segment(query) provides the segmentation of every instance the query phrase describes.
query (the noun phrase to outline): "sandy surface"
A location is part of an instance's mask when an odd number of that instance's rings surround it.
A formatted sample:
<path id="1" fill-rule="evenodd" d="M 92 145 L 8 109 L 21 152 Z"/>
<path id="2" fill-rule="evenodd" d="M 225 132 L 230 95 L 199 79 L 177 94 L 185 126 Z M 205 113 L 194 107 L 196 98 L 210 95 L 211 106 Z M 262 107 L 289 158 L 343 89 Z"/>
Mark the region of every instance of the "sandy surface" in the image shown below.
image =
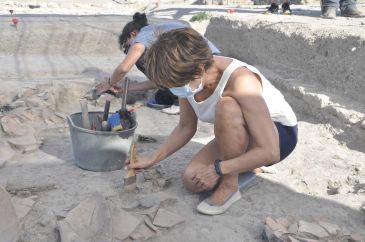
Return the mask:
<path id="1" fill-rule="evenodd" d="M 160 205 L 183 217 L 185 221 L 170 229 L 162 230 L 148 241 L 260 241 L 266 216 L 287 217 L 297 220 L 315 221 L 322 220 L 334 223 L 354 234 L 359 234 L 365 238 L 365 172 L 364 75 L 365 19 L 351 19 L 339 17 L 335 20 L 326 20 L 319 18 L 319 6 L 293 6 L 295 16 L 262 15 L 265 6 L 249 6 L 237 8 L 235 14 L 228 14 L 226 6 L 170 5 L 163 2 L 160 7 L 149 14 L 156 22 L 160 18 L 171 18 L 188 21 L 195 12 L 208 11 L 213 15 L 212 20 L 191 24 L 220 47 L 224 53 L 256 65 L 278 86 L 293 105 L 299 119 L 299 144 L 291 156 L 275 166 L 279 172 L 275 174 L 259 174 L 253 185 L 243 191 L 243 198 L 222 215 L 213 217 L 199 215 L 195 209 L 200 197 L 190 193 L 183 188 L 180 178 L 182 171 L 192 156 L 212 138 L 213 126 L 200 122 L 197 134 L 187 146 L 161 163 L 158 169 L 169 183 L 163 187 L 158 187 L 139 176 L 140 192 L 135 194 L 125 194 L 122 189 L 125 171 L 101 172 L 92 172 L 79 169 L 75 164 L 66 120 L 53 116 L 54 112 L 66 115 L 80 110 L 78 100 L 94 83 L 95 78 L 110 73 L 123 56 L 118 49 L 116 38 L 124 23 L 131 18 L 127 15 L 146 6 L 138 2 L 122 6 L 111 1 L 107 3 L 78 1 L 79 3 L 44 1 L 46 5 L 39 9 L 29 9 L 24 4 L 15 9 L 20 22 L 16 31 L 5 8 L 1 8 L 0 24 L 2 29 L 0 48 L 0 87 L 0 106 L 12 103 L 16 99 L 25 101 L 25 105 L 11 111 L 21 117 L 24 123 L 33 127 L 36 140 L 44 143 L 39 148 L 24 153 L 12 147 L 16 154 L 0 168 L 0 183 L 13 197 L 33 199 L 34 203 L 28 213 L 19 221 L 20 241 L 59 241 L 58 223 L 69 211 L 93 193 L 98 192 L 104 196 L 110 204 L 125 209 L 137 216 L 143 209 L 132 204 L 147 196 L 156 197 L 161 201 L 168 200 Z M 157 143 L 139 145 L 139 152 L 143 153 L 151 151 L 163 142 L 178 120 L 178 116 L 164 114 L 157 110 L 143 107 L 137 111 L 138 126 L 137 133 L 157 138 Z M 89 110 L 102 110 L 103 100 L 96 104 L 90 103 Z M 135 68 L 131 74 L 134 79 L 143 79 L 142 75 Z M 1 141 L 9 141 L 11 137 L 1 130 Z M 112 110 L 118 110 L 121 100 L 113 100 Z M 1 6 L 15 7 L 13 2 L 0 1 Z M 24 112 L 32 112 L 33 119 L 24 118 Z M 79 16 L 79 14 L 96 14 L 99 16 Z M 10 113 L 0 113 L 1 118 Z"/>

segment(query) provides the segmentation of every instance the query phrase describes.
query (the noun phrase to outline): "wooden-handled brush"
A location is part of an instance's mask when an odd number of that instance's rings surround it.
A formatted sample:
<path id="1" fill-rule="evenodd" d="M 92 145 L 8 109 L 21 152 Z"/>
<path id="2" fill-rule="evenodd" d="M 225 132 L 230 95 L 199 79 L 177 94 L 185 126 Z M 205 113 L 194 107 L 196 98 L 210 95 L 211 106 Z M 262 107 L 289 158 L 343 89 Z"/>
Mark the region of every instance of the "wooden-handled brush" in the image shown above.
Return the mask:
<path id="1" fill-rule="evenodd" d="M 137 187 L 136 180 L 136 174 L 134 169 L 129 169 L 125 177 L 124 178 L 124 190 L 129 191 L 127 192 L 135 191 Z M 133 142 L 130 152 L 130 164 L 134 164 L 136 162 L 137 146 L 137 142 Z"/>

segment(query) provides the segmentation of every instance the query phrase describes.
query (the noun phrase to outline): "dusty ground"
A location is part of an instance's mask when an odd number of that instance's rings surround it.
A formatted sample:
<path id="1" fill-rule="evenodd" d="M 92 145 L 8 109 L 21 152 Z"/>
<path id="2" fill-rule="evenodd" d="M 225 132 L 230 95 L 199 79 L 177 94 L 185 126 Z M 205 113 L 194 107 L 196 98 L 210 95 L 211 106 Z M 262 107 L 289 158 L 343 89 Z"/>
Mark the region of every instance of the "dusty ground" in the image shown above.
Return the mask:
<path id="1" fill-rule="evenodd" d="M 294 153 L 284 161 L 274 166 L 280 171 L 275 174 L 262 174 L 257 177 L 254 185 L 243 191 L 243 198 L 226 213 L 220 216 L 208 217 L 198 214 L 195 209 L 200 197 L 190 193 L 184 189 L 180 180 L 180 174 L 191 157 L 212 138 L 212 126 L 201 122 L 195 138 L 183 149 L 161 163 L 158 170 L 167 181 L 166 186 L 157 186 L 151 181 L 140 176 L 140 192 L 136 194 L 125 194 L 122 189 L 124 171 L 102 172 L 93 172 L 82 170 L 75 166 L 68 129 L 64 116 L 80 110 L 78 100 L 94 83 L 94 79 L 111 72 L 122 56 L 116 44 L 116 37 L 123 25 L 131 17 L 114 14 L 127 15 L 144 8 L 143 3 L 131 3 L 126 6 L 110 2 L 106 6 L 95 0 L 95 7 L 79 0 L 79 5 L 61 5 L 55 1 L 47 1 L 50 5 L 31 10 L 24 6 L 17 6 L 16 15 L 20 20 L 17 31 L 11 24 L 11 18 L 3 7 L 1 13 L 0 72 L 0 108 L 13 103 L 11 110 L 1 110 L 0 117 L 10 116 L 25 125 L 17 135 L 32 134 L 33 140 L 28 139 L 29 144 L 17 144 L 3 128 L 0 132 L 2 151 L 7 150 L 5 155 L 12 158 L 0 160 L 0 184 L 15 198 L 33 200 L 29 212 L 19 219 L 20 241 L 59 241 L 58 223 L 63 220 L 70 210 L 92 194 L 98 192 L 106 198 L 108 203 L 129 211 L 140 219 L 144 208 L 134 202 L 146 203 L 146 197 L 157 199 L 163 207 L 183 217 L 185 221 L 170 229 L 162 229 L 148 241 L 260 241 L 266 216 L 287 217 L 297 220 L 313 221 L 322 220 L 334 223 L 350 233 L 365 237 L 365 174 L 364 73 L 365 40 L 364 33 L 365 19 L 349 19 L 340 17 L 335 20 L 326 20 L 319 18 L 319 6 L 293 6 L 295 16 L 262 15 L 265 6 L 251 6 L 236 8 L 235 14 L 228 14 L 226 6 L 171 5 L 164 4 L 149 14 L 156 22 L 160 18 L 171 18 L 188 21 L 195 12 L 210 11 L 214 17 L 209 21 L 191 24 L 221 48 L 224 54 L 233 56 L 258 66 L 273 83 L 278 86 L 293 105 L 299 119 L 299 143 Z M 157 143 L 139 145 L 139 152 L 149 152 L 163 141 L 178 121 L 178 117 L 165 114 L 153 109 L 143 107 L 137 111 L 138 125 L 137 133 L 157 138 Z M 101 99 L 98 104 L 90 103 L 89 110 L 101 110 L 103 103 Z M 144 79 L 136 69 L 130 75 L 136 79 Z M 112 110 L 119 109 L 119 100 L 114 100 Z M 72 14 L 99 14 L 96 16 L 80 16 Z"/>

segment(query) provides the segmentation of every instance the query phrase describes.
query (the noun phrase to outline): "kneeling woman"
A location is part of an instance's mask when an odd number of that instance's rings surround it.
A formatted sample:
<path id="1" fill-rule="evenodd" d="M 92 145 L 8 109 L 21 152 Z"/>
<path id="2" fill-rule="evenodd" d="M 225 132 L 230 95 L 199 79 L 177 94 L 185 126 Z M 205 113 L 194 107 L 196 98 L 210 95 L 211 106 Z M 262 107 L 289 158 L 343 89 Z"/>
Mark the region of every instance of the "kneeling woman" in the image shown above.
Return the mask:
<path id="1" fill-rule="evenodd" d="M 146 74 L 156 85 L 170 88 L 171 92 L 179 97 L 180 109 L 180 121 L 166 141 L 155 151 L 147 156 L 139 156 L 136 163 L 130 167 L 139 169 L 148 168 L 171 155 L 190 141 L 197 129 L 197 119 L 214 124 L 214 130 L 215 138 L 211 141 L 195 155 L 188 165 L 183 175 L 183 183 L 190 191 L 200 192 L 214 189 L 212 195 L 198 205 L 198 212 L 211 215 L 223 213 L 229 206 L 240 199 L 241 195 L 238 189 L 238 174 L 242 172 L 251 171 L 262 166 L 269 166 L 282 160 L 292 152 L 297 142 L 297 122 L 295 114 L 280 92 L 254 67 L 233 58 L 213 55 L 205 39 L 193 29 L 183 28 L 161 34 L 157 40 L 150 48 L 146 55 Z"/>

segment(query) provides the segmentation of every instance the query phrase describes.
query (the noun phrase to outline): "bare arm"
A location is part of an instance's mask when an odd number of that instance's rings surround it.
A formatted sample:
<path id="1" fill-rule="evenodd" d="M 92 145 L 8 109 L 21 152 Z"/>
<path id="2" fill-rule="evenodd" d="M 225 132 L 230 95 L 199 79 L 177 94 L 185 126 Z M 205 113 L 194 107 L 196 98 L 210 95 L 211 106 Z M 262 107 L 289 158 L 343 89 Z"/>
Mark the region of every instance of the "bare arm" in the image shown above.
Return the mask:
<path id="1" fill-rule="evenodd" d="M 246 152 L 239 156 L 232 159 L 226 160 L 221 163 L 221 167 L 223 174 L 228 174 L 234 172 L 240 172 L 252 170 L 255 168 L 273 163 L 279 161 L 280 153 L 279 140 L 275 125 L 271 119 L 267 106 L 262 96 L 262 87 L 259 78 L 254 74 L 245 68 L 240 68 L 231 76 L 232 80 L 228 87 L 228 90 L 224 92 L 224 95 L 230 96 L 237 100 L 241 108 L 250 136 L 250 142 L 251 148 Z"/>
<path id="2" fill-rule="evenodd" d="M 153 82 L 149 80 L 145 80 L 147 81 L 139 82 L 133 82 L 129 84 L 129 86 L 128 90 L 131 91 L 145 91 L 157 88 Z M 118 86 L 113 86 L 112 89 L 115 92 L 124 92 L 124 88 L 118 84 Z"/>
<path id="3" fill-rule="evenodd" d="M 195 133 L 197 128 L 197 118 L 192 108 L 186 99 L 179 99 L 180 107 L 180 119 L 179 123 L 172 132 L 167 139 L 156 151 L 151 154 L 142 156 L 137 156 L 137 162 L 129 165 L 129 168 L 139 169 L 143 169 L 148 168 L 166 158 L 175 152 L 188 143 Z M 126 162 L 129 163 L 129 161 Z"/>
<path id="4" fill-rule="evenodd" d="M 110 85 L 112 86 L 124 78 L 124 77 L 131 69 L 137 62 L 138 60 L 142 55 L 145 49 L 144 45 L 140 43 L 135 43 L 129 50 L 127 55 L 121 63 L 114 70 L 110 80 Z"/>
<path id="5" fill-rule="evenodd" d="M 179 99 L 180 109 L 180 120 L 178 124 L 172 132 L 164 143 L 154 152 L 153 156 L 156 163 L 166 158 L 181 148 L 190 141 L 196 132 L 197 128 L 197 117 L 191 106 L 186 99 Z"/>

